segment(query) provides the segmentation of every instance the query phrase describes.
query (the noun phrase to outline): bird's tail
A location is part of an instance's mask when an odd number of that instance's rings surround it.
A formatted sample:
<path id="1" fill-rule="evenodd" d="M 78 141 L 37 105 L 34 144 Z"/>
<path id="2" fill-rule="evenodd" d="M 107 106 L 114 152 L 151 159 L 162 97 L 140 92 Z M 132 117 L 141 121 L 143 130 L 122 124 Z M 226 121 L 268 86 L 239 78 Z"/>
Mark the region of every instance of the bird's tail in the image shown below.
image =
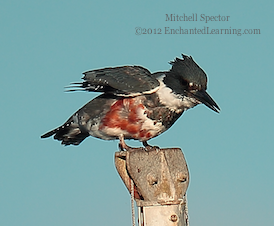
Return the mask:
<path id="1" fill-rule="evenodd" d="M 79 145 L 85 138 L 89 136 L 89 133 L 80 129 L 78 123 L 73 122 L 72 118 L 71 118 L 63 125 L 42 135 L 41 138 L 47 138 L 54 135 L 54 139 L 61 141 L 62 144 L 67 146 L 68 145 Z"/>

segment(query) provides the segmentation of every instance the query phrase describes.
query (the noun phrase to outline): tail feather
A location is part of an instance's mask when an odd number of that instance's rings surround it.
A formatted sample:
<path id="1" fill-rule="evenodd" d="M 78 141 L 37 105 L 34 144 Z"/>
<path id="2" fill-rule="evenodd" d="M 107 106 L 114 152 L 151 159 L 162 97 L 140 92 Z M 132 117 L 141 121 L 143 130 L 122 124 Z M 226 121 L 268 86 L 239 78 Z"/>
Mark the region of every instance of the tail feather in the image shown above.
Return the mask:
<path id="1" fill-rule="evenodd" d="M 42 135 L 41 138 L 46 138 L 50 137 L 54 135 L 54 139 L 61 141 L 62 141 L 61 144 L 66 145 L 64 146 L 71 145 L 79 145 L 85 138 L 89 136 L 89 132 L 80 130 L 79 126 L 74 123 L 71 121 L 69 124 L 68 122 L 61 126 Z"/>
<path id="2" fill-rule="evenodd" d="M 59 128 L 57 128 L 53 130 L 46 133 L 41 136 L 41 138 L 46 138 L 50 137 L 55 134 L 57 133 L 55 132 L 57 132 Z"/>

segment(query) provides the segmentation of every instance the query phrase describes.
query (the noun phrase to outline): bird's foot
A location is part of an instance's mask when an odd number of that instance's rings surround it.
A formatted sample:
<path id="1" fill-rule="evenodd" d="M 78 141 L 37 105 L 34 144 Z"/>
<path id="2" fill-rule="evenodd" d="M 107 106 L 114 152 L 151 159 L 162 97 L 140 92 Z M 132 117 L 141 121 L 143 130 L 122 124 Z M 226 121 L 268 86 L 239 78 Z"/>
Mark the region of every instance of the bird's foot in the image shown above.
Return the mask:
<path id="1" fill-rule="evenodd" d="M 152 146 L 147 143 L 147 141 L 144 141 L 142 142 L 145 148 L 145 151 L 153 151 L 154 150 L 159 151 L 160 149 L 160 147 L 156 146 Z"/>
<path id="2" fill-rule="evenodd" d="M 119 137 L 120 142 L 119 143 L 119 147 L 120 151 L 126 151 L 130 149 L 130 147 L 125 143 L 124 138 L 122 135 Z"/>
<path id="3" fill-rule="evenodd" d="M 141 148 L 134 148 L 127 145 L 124 140 L 124 136 L 122 135 L 120 135 L 119 138 L 120 142 L 119 143 L 119 147 L 120 151 L 133 151 Z"/>

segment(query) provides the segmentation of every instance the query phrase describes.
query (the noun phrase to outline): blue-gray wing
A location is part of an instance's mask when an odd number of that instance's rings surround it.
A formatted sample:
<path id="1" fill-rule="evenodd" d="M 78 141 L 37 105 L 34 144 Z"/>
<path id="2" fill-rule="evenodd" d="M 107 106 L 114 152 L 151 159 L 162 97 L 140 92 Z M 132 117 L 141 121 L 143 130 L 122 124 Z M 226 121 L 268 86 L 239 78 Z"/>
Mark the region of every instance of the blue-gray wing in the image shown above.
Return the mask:
<path id="1" fill-rule="evenodd" d="M 68 90 L 69 91 L 83 90 L 86 91 L 98 92 L 111 93 L 115 95 L 126 96 L 134 96 L 144 94 L 152 93 L 157 91 L 159 86 L 159 82 L 150 72 L 150 71 L 140 66 L 122 66 L 124 67 L 119 67 L 99 69 L 90 71 L 84 72 L 83 82 L 77 83 L 72 83 L 73 86 L 69 88 L 77 88 Z"/>

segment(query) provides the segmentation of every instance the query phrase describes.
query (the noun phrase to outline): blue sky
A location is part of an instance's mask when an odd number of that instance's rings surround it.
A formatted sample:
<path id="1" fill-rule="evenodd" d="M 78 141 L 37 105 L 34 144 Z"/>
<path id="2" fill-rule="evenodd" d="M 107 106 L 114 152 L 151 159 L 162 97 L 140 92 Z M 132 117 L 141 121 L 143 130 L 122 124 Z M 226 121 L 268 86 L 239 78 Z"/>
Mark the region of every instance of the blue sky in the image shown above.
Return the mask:
<path id="1" fill-rule="evenodd" d="M 80 81 L 83 71 L 105 67 L 125 65 L 142 65 L 152 72 L 170 69 L 168 62 L 184 53 L 192 56 L 206 72 L 208 76 L 208 91 L 221 108 L 220 115 L 201 105 L 186 112 L 169 131 L 149 142 L 162 147 L 181 147 L 184 153 L 190 170 L 190 183 L 188 191 L 190 222 L 192 226 L 199 225 L 274 225 L 273 210 L 274 195 L 273 168 L 273 71 L 273 22 L 272 15 L 273 3 L 269 1 L 260 2 L 256 1 L 200 1 L 125 1 L 23 1 L 13 0 L 0 3 L 0 50 L 1 100 L 0 201 L 0 225 L 11 226 L 26 225 L 30 226 L 123 225 L 130 225 L 130 198 L 114 167 L 114 153 L 117 149 L 117 141 L 104 141 L 90 137 L 77 147 L 64 147 L 58 142 L 51 139 L 41 140 L 40 135 L 60 125 L 73 113 L 96 95 L 82 92 L 65 93 L 63 88 L 73 82 Z M 202 29 L 206 27 L 216 29 L 260 29 L 260 34 L 241 35 L 229 34 L 164 34 L 165 28 Z M 191 15 L 197 13 L 199 21 L 166 21 L 166 14 Z M 207 23 L 199 20 L 201 14 L 208 16 L 229 16 L 229 21 L 211 21 Z M 136 26 L 145 29 L 161 29 L 163 34 L 146 34 L 136 35 Z M 128 142 L 137 147 L 139 142 Z"/>

